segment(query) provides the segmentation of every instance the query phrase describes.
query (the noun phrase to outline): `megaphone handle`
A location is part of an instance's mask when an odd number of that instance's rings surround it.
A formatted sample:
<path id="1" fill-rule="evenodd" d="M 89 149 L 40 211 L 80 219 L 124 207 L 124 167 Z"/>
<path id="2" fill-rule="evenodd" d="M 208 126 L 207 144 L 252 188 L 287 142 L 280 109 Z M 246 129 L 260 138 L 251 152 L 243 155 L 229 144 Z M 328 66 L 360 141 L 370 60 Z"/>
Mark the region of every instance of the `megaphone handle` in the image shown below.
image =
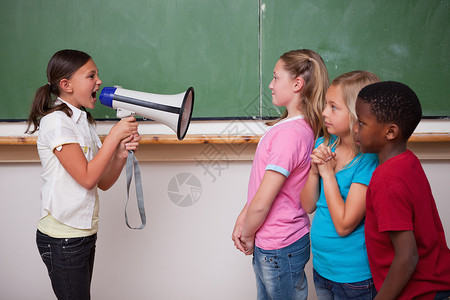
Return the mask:
<path id="1" fill-rule="evenodd" d="M 126 225 L 131 229 L 141 229 L 145 228 L 146 224 L 146 218 L 144 205 L 142 184 L 141 179 L 141 175 L 138 161 L 134 155 L 134 151 L 129 151 L 128 153 L 126 165 L 127 187 L 127 199 L 125 209 L 125 217 Z M 132 227 L 129 225 L 127 213 L 127 208 L 129 197 L 129 192 L 133 174 L 133 168 L 134 170 L 135 182 L 137 202 L 139 212 L 141 221 L 141 227 Z"/>

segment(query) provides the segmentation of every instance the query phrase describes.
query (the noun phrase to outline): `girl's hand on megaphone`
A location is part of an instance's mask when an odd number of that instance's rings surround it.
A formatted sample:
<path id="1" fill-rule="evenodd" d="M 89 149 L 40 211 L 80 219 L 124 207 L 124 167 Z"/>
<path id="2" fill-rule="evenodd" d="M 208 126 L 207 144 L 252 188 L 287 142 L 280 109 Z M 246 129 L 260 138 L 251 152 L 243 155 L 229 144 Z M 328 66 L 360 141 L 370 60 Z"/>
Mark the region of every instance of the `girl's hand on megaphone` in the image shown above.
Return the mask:
<path id="1" fill-rule="evenodd" d="M 135 118 L 134 116 L 133 116 L 121 119 L 118 123 L 113 126 L 109 134 L 109 135 L 114 136 L 117 140 L 118 143 L 123 140 L 131 136 L 138 135 L 139 135 L 138 130 L 138 123 Z"/>
<path id="2" fill-rule="evenodd" d="M 139 143 L 140 140 L 142 139 L 140 135 L 138 134 L 134 134 L 136 135 L 130 136 L 131 140 L 127 139 L 126 139 L 122 141 L 127 151 L 136 151 L 138 147 Z"/>
<path id="3" fill-rule="evenodd" d="M 122 140 L 119 145 L 116 151 L 116 157 L 126 159 L 129 151 L 136 151 L 138 147 L 141 137 L 139 134 L 135 134 L 128 137 Z"/>

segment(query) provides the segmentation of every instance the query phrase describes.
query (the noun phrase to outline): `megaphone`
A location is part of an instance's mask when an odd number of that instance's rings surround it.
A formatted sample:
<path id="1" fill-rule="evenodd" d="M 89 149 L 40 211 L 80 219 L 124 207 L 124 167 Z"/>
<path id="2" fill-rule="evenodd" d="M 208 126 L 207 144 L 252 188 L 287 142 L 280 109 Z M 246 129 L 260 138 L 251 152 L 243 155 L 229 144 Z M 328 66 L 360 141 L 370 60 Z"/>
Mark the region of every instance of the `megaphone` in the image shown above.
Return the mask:
<path id="1" fill-rule="evenodd" d="M 185 137 L 189 126 L 193 110 L 194 96 L 194 91 L 193 87 L 189 87 L 186 92 L 173 95 L 162 95 L 130 90 L 119 87 L 104 87 L 101 92 L 99 99 L 102 104 L 117 110 L 117 117 L 121 118 L 136 114 L 142 117 L 151 119 L 163 123 L 172 129 L 176 134 L 178 139 L 181 140 Z"/>

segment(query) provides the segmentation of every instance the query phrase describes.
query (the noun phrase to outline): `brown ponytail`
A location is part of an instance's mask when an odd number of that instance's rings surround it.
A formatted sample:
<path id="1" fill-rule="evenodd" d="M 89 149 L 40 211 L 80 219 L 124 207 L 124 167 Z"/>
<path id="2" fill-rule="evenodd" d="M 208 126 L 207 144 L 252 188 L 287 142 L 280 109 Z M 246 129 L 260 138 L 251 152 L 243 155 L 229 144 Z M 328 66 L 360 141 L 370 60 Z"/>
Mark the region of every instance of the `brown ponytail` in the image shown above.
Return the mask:
<path id="1" fill-rule="evenodd" d="M 73 114 L 69 107 L 63 103 L 55 105 L 56 98 L 60 95 L 59 82 L 63 79 L 68 79 L 91 58 L 89 55 L 81 51 L 75 50 L 61 50 L 54 54 L 50 60 L 47 67 L 47 77 L 48 83 L 37 89 L 31 108 L 27 123 L 27 128 L 25 132 L 31 134 L 37 131 L 39 128 L 40 119 L 44 116 L 55 111 L 62 111 L 70 117 Z M 93 124 L 94 120 L 90 113 L 87 113 L 89 122 Z M 30 129 L 32 125 L 34 128 Z"/>

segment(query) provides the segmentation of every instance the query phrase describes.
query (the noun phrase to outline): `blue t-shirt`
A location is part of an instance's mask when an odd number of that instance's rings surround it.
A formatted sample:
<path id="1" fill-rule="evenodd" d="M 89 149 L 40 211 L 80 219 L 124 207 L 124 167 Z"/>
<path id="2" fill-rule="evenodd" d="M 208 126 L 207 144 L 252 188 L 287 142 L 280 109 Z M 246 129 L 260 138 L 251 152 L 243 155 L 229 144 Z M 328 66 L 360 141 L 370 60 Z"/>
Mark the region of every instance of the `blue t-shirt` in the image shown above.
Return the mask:
<path id="1" fill-rule="evenodd" d="M 320 194 L 312 224 L 311 231 L 311 241 L 313 257 L 313 267 L 321 276 L 330 280 L 341 283 L 347 283 L 356 282 L 368 279 L 372 277 L 370 270 L 366 249 L 364 230 L 364 218 L 351 234 L 343 237 L 339 236 L 336 231 L 329 211 L 325 197 L 322 178 L 320 178 Z M 378 164 L 378 159 L 376 154 L 364 154 L 360 153 L 350 163 L 336 174 L 336 178 L 342 198 L 345 202 L 352 183 L 360 183 L 365 185 L 369 184 L 372 174 Z M 323 137 L 317 140 L 315 147 L 323 143 Z M 332 140 L 336 138 L 336 136 L 332 136 Z"/>

